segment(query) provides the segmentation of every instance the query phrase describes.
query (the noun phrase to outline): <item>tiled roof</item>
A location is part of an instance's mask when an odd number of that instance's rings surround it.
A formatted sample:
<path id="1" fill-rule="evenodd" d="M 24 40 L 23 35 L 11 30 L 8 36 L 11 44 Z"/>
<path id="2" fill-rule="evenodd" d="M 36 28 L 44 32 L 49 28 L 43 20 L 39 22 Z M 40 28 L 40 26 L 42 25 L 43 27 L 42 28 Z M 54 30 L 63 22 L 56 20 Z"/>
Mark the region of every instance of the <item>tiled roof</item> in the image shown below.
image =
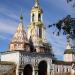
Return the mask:
<path id="1" fill-rule="evenodd" d="M 28 42 L 27 35 L 24 29 L 23 23 L 21 22 L 20 22 L 17 28 L 16 32 L 13 37 L 12 42 L 21 42 L 23 43 L 26 42 L 24 43 Z"/>

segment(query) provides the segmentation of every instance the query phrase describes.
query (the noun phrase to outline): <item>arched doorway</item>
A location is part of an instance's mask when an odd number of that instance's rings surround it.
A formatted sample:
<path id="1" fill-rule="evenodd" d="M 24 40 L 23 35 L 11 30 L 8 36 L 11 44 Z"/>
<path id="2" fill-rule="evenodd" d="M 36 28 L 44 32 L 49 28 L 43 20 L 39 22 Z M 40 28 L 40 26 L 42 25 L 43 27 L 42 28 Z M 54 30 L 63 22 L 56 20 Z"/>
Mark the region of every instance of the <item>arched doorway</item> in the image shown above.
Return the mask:
<path id="1" fill-rule="evenodd" d="M 23 71 L 23 75 L 32 75 L 32 67 L 29 63 L 28 65 L 26 65 Z"/>
<path id="2" fill-rule="evenodd" d="M 38 66 L 38 75 L 47 75 L 47 63 L 45 61 L 41 61 Z"/>

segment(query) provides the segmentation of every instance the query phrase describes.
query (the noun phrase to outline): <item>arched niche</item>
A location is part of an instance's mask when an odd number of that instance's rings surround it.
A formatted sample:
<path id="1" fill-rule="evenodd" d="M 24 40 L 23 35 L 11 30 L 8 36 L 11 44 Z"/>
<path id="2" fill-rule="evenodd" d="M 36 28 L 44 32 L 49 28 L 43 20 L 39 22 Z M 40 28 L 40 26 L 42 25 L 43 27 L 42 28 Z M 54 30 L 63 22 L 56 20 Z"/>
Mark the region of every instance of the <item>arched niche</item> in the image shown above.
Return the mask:
<path id="1" fill-rule="evenodd" d="M 41 61 L 38 66 L 38 75 L 47 75 L 47 65 L 46 61 Z"/>
<path id="2" fill-rule="evenodd" d="M 32 66 L 29 64 L 25 66 L 23 71 L 23 75 L 32 75 Z"/>

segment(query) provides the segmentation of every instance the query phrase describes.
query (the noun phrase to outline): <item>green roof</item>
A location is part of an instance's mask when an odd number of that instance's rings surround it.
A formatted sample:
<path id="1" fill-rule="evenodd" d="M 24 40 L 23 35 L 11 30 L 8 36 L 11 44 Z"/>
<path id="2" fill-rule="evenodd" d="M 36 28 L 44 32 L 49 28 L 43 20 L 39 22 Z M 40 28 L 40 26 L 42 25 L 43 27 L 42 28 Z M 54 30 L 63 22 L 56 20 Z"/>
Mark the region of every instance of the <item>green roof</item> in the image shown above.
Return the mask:
<path id="1" fill-rule="evenodd" d="M 75 54 L 75 53 L 72 49 L 69 49 L 65 50 L 64 54 Z"/>

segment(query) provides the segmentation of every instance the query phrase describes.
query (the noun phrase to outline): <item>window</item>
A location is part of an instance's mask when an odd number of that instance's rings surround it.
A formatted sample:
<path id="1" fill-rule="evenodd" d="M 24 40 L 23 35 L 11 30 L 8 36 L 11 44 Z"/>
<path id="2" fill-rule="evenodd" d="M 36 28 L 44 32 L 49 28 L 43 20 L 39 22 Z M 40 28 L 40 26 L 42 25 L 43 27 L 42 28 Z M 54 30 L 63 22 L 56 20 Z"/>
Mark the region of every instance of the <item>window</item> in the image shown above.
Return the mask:
<path id="1" fill-rule="evenodd" d="M 32 21 L 34 21 L 34 14 L 32 14 Z"/>
<path id="2" fill-rule="evenodd" d="M 57 67 L 57 72 L 59 72 L 59 69 Z"/>
<path id="3" fill-rule="evenodd" d="M 39 38 L 42 38 L 42 30 L 43 29 L 39 28 Z"/>
<path id="4" fill-rule="evenodd" d="M 17 48 L 21 48 L 21 44 L 17 44 Z"/>
<path id="5" fill-rule="evenodd" d="M 21 58 L 21 65 L 22 63 L 22 56 Z"/>
<path id="6" fill-rule="evenodd" d="M 39 12 L 38 17 L 38 21 L 41 21 L 41 14 Z"/>
<path id="7" fill-rule="evenodd" d="M 21 72 L 19 72 L 19 75 L 21 75 Z"/>
<path id="8" fill-rule="evenodd" d="M 69 72 L 69 69 L 67 67 L 67 72 Z"/>

